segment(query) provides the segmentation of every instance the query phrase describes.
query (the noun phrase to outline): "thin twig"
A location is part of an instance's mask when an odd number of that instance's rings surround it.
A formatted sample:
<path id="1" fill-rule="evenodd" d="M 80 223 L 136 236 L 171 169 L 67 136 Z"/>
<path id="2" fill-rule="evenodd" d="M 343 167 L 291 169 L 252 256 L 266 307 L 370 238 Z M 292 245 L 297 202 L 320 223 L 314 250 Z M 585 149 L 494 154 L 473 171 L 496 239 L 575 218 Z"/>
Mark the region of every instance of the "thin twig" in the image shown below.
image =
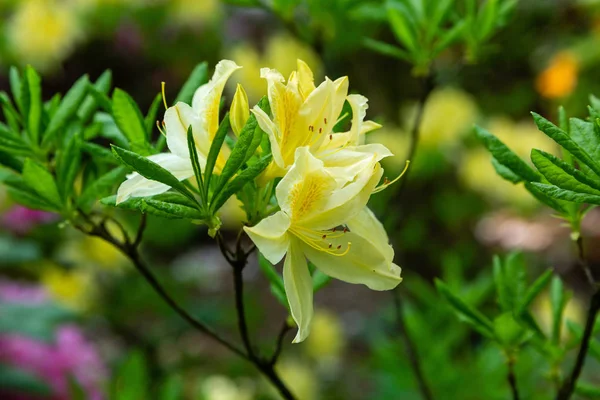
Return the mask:
<path id="1" fill-rule="evenodd" d="M 516 378 L 515 371 L 515 360 L 513 355 L 509 354 L 507 363 L 508 371 L 507 377 L 509 385 L 510 386 L 513 400 L 520 400 Z"/>
<path id="2" fill-rule="evenodd" d="M 576 241 L 578 252 L 578 262 L 580 266 L 584 272 L 588 281 L 593 288 L 596 288 L 596 283 L 589 266 L 585 258 L 584 253 L 583 239 L 581 235 L 579 235 Z"/>
<path id="3" fill-rule="evenodd" d="M 291 329 L 291 328 L 287 322 L 287 320 L 285 320 L 282 326 L 278 335 L 275 349 L 273 354 L 270 360 L 270 365 L 275 365 L 280 355 L 283 348 L 283 342 L 286 335 Z"/>
<path id="4" fill-rule="evenodd" d="M 256 356 L 252 347 L 249 334 L 245 311 L 243 292 L 243 280 L 242 267 L 245 263 L 241 264 L 237 262 L 231 265 L 232 266 L 234 282 L 236 311 L 238 316 L 238 327 L 242 341 L 246 350 L 246 351 L 250 358 L 255 358 Z"/>
<path id="5" fill-rule="evenodd" d="M 134 247 L 138 247 L 142 241 L 143 235 L 145 231 L 147 222 L 147 216 L 144 212 L 141 216 L 140 222 L 136 236 L 132 245 Z"/>
<path id="6" fill-rule="evenodd" d="M 572 395 L 576 386 L 577 381 L 582 371 L 592 336 L 594 326 L 597 315 L 600 310 L 600 290 L 597 290 L 594 294 L 591 299 L 586 321 L 585 327 L 576 361 L 569 376 L 561 387 L 557 395 L 556 400 L 568 400 Z"/>
<path id="7" fill-rule="evenodd" d="M 421 393 L 424 399 L 429 400 L 433 400 L 433 396 L 431 391 L 424 376 L 419 358 L 416 352 L 416 347 L 408 332 L 405 324 L 403 308 L 401 301 L 399 290 L 397 288 L 392 291 L 396 313 L 396 319 L 397 325 L 404 343 L 411 366 L 419 387 Z"/>

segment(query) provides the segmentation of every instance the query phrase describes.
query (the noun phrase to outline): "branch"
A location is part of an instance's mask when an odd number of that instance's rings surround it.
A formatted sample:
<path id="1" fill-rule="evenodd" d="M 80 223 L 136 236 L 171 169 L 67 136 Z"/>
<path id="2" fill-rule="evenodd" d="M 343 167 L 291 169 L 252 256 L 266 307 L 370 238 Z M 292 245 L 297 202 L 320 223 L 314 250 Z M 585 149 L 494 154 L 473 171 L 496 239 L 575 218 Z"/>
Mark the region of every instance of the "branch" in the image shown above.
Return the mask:
<path id="1" fill-rule="evenodd" d="M 287 318 L 283 324 L 278 335 L 275 349 L 273 354 L 270 360 L 270 365 L 275 365 L 280 355 L 283 348 L 283 341 L 286 335 L 291 329 L 291 328 L 287 322 Z"/>
<path id="2" fill-rule="evenodd" d="M 578 262 L 585 274 L 588 281 L 592 286 L 594 288 L 596 288 L 596 283 L 594 278 L 591 272 L 591 270 L 585 258 L 584 253 L 583 240 L 581 235 L 579 235 L 576 241 L 578 252 Z"/>
<path id="3" fill-rule="evenodd" d="M 509 385 L 510 386 L 513 400 L 520 400 L 516 379 L 515 370 L 514 371 L 515 363 L 515 359 L 511 354 L 507 355 L 508 359 L 508 363 L 507 364 L 508 368 L 508 372 L 507 377 Z"/>
<path id="4" fill-rule="evenodd" d="M 586 323 L 580 347 L 575 364 L 569 376 L 560 389 L 555 400 L 568 400 L 572 396 L 578 379 L 582 371 L 592 336 L 594 326 L 597 315 L 600 309 L 600 290 L 597 290 L 592 297 L 590 302 L 590 306 L 588 311 Z"/>
<path id="5" fill-rule="evenodd" d="M 396 312 L 396 322 L 405 346 L 409 360 L 423 398 L 427 400 L 433 400 L 432 392 L 424 376 L 419 358 L 414 344 L 405 325 L 404 316 L 399 290 L 397 288 L 392 290 L 392 295 L 394 299 L 394 303 Z"/>

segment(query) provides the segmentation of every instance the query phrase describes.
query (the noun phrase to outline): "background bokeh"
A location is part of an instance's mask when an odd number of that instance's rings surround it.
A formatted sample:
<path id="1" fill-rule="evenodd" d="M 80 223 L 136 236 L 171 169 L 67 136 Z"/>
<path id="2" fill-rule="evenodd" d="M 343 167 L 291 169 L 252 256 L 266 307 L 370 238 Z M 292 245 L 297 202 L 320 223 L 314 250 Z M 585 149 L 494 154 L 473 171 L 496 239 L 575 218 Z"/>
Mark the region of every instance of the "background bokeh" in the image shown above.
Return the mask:
<path id="1" fill-rule="evenodd" d="M 494 309 L 491 255 L 521 249 L 531 278 L 550 266 L 560 273 L 574 293 L 568 308 L 568 318 L 580 322 L 585 314 L 582 302 L 587 289 L 577 268 L 567 229 L 521 187 L 497 177 L 488 154 L 471 132 L 475 123 L 486 127 L 526 160 L 532 147 L 555 153 L 554 144 L 536 129 L 528 113 L 532 110 L 556 121 L 557 106 L 563 104 L 569 116 L 585 116 L 589 95 L 600 91 L 600 1 L 525 0 L 474 61 L 465 58 L 459 48 L 446 51 L 435 61 L 435 88 L 427 102 L 423 117 L 421 139 L 406 188 L 398 199 L 391 190 L 374 197 L 371 206 L 386 225 L 404 275 L 401 291 L 409 329 L 433 388 L 445 399 L 508 399 L 503 356 L 499 348 L 482 342 L 443 305 L 431 282 L 439 276 L 481 309 Z M 258 70 L 266 65 L 288 75 L 301 57 L 321 77 L 349 76 L 351 90 L 369 97 L 368 117 L 384 125 L 366 140 L 385 143 L 397 156 L 385 161 L 386 175 L 394 178 L 404 167 L 410 141 L 409 132 L 421 88 L 409 64 L 376 53 L 362 46 L 363 36 L 392 41 L 393 36 L 377 9 L 378 2 L 329 1 L 308 10 L 302 30 L 262 8 L 236 6 L 212 0 L 0 0 L 0 90 L 8 91 L 8 67 L 32 65 L 43 75 L 45 96 L 66 91 L 82 73 L 96 79 L 106 68 L 112 69 L 115 85 L 129 92 L 145 111 L 166 81 L 166 97 L 172 100 L 197 62 L 231 58 L 245 68 L 232 77 L 227 96 L 230 101 L 236 83 L 243 84 L 253 105 L 267 90 Z M 83 236 L 53 215 L 16 206 L 0 187 L 0 378 L 21 386 L 23 395 L 1 394 L 2 399 L 40 398 L 50 387 L 55 399 L 70 399 L 74 379 L 90 399 L 106 399 L 121 375 L 139 380 L 140 398 L 175 398 L 217 400 L 274 399 L 276 395 L 251 367 L 190 328 L 161 301 L 120 254 L 101 240 Z M 300 345 L 286 344 L 279 371 L 300 399 L 420 399 L 394 319 L 392 296 L 334 280 L 315 297 L 316 314 L 311 337 Z M 236 339 L 230 269 L 202 226 L 150 216 L 143 251 L 161 281 L 190 311 Z M 271 345 L 286 314 L 271 292 L 254 259 L 246 271 L 246 298 L 252 336 L 263 349 Z M 550 368 L 533 352 L 521 357 L 516 371 L 529 379 L 521 383 L 527 398 L 547 398 L 552 388 L 544 379 Z M 599 261 L 600 212 L 590 211 L 583 226 L 592 265 Z M 233 201 L 223 213 L 226 232 L 234 233 L 243 216 Z M 538 319 L 549 322 L 549 299 L 545 295 L 536 305 Z M 588 380 L 598 380 L 599 363 L 589 360 Z M 124 213 L 133 229 L 140 216 Z M 485 375 L 486 386 L 478 385 Z"/>

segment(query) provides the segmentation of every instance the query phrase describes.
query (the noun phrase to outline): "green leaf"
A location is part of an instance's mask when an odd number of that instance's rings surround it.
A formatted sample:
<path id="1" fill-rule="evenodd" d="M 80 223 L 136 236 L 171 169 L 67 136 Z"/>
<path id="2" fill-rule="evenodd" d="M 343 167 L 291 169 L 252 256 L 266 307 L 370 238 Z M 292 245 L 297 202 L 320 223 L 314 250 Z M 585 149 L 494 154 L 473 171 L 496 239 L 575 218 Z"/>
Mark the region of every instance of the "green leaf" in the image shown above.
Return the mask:
<path id="1" fill-rule="evenodd" d="M 558 276 L 554 276 L 552 280 L 550 291 L 550 299 L 552 311 L 552 333 L 551 335 L 552 341 L 556 346 L 561 342 L 561 334 L 563 314 L 568 299 L 564 291 L 562 280 Z"/>
<path id="2" fill-rule="evenodd" d="M 101 203 L 105 205 L 152 214 L 164 218 L 174 219 L 183 218 L 198 220 L 206 218 L 189 199 L 178 193 L 169 192 L 149 197 L 141 197 L 131 198 L 116 205 L 116 195 L 110 196 L 102 199 Z"/>
<path id="3" fill-rule="evenodd" d="M 502 142 L 495 136 L 483 128 L 476 126 L 475 131 L 477 136 L 492 155 L 499 163 L 507 168 L 522 179 L 528 182 L 536 182 L 540 180 L 540 176 L 524 161 L 513 152 Z"/>
<path id="4" fill-rule="evenodd" d="M 409 51 L 415 51 L 417 47 L 416 42 L 416 36 L 410 25 L 410 16 L 406 10 L 399 4 L 388 1 L 386 4 L 388 19 L 393 32 L 399 42 L 403 44 Z"/>
<path id="5" fill-rule="evenodd" d="M 180 101 L 189 104 L 191 104 L 194 94 L 198 87 L 208 82 L 208 66 L 206 62 L 202 62 L 196 66 L 190 75 L 188 79 L 182 87 L 176 98 L 175 103 L 180 102 Z"/>
<path id="6" fill-rule="evenodd" d="M 549 207 L 557 211 L 563 215 L 567 215 L 568 211 L 563 201 L 552 198 L 538 189 L 533 183 L 525 183 L 525 188 L 539 201 Z"/>
<path id="7" fill-rule="evenodd" d="M 81 385 L 76 379 L 75 377 L 71 376 L 68 377 L 69 389 L 69 399 L 72 400 L 85 400 L 87 399 L 87 395 L 85 390 Z"/>
<path id="8" fill-rule="evenodd" d="M 149 380 L 146 366 L 147 362 L 143 354 L 138 351 L 133 351 L 118 370 L 116 378 L 114 381 L 114 396 L 110 396 L 115 400 L 144 400 L 148 398 L 147 393 L 149 387 Z"/>
<path id="9" fill-rule="evenodd" d="M 550 154 L 536 149 L 532 149 L 531 154 L 532 161 L 542 175 L 551 183 L 561 188 L 589 194 L 600 195 L 600 185 L 580 171 L 574 168 L 570 165 Z"/>
<path id="10" fill-rule="evenodd" d="M 31 66 L 28 66 L 25 70 L 25 77 L 24 82 L 27 84 L 27 88 L 23 88 L 22 92 L 27 99 L 22 100 L 24 104 L 28 104 L 27 114 L 23 114 L 27 120 L 27 128 L 30 139 L 35 144 L 39 143 L 40 135 L 40 128 L 42 112 L 42 107 L 41 78 Z"/>
<path id="11" fill-rule="evenodd" d="M 590 399 L 600 399 L 600 387 L 586 382 L 578 381 L 576 385 L 575 392 L 576 393 L 581 396 Z"/>
<path id="12" fill-rule="evenodd" d="M 247 161 L 254 156 L 258 148 L 261 144 L 263 137 L 266 136 L 268 140 L 268 135 L 260 128 L 259 124 L 256 124 L 253 137 L 249 147 L 248 147 L 245 159 L 245 162 L 249 162 Z M 258 107 L 262 109 L 268 116 L 271 112 L 270 105 L 267 96 L 263 96 L 259 102 L 257 103 Z M 251 115 L 255 118 L 253 114 Z"/>
<path id="13" fill-rule="evenodd" d="M 180 376 L 176 375 L 171 375 L 164 381 L 160 388 L 159 400 L 180 400 L 185 397 L 183 395 L 184 387 L 184 381 Z"/>
<path id="14" fill-rule="evenodd" d="M 31 373 L 8 365 L 0 364 L 0 387 L 7 392 L 13 392 L 23 394 L 27 394 L 46 397 L 51 396 L 52 390 L 48 384 L 40 378 Z"/>
<path id="15" fill-rule="evenodd" d="M 433 51 L 433 56 L 436 57 L 441 52 L 458 41 L 463 34 L 467 26 L 465 21 L 459 21 L 450 29 L 446 32 L 436 44 Z"/>
<path id="16" fill-rule="evenodd" d="M 324 287 L 331 281 L 331 277 L 325 274 L 316 268 L 312 275 L 313 285 L 313 292 L 317 292 L 318 291 Z"/>
<path id="17" fill-rule="evenodd" d="M 71 137 L 64 148 L 60 149 L 57 154 L 57 184 L 62 198 L 66 200 L 71 194 L 73 190 L 73 185 L 76 177 L 80 169 L 81 161 L 80 137 L 76 134 Z"/>
<path id="18" fill-rule="evenodd" d="M 572 202 L 580 204 L 591 204 L 600 205 L 600 196 L 584 193 L 580 193 L 569 190 L 559 188 L 557 186 L 539 183 L 531 183 L 532 187 L 539 191 L 543 194 L 551 198 Z"/>
<path id="19" fill-rule="evenodd" d="M 145 127 L 148 137 L 152 137 L 152 133 L 157 120 L 157 116 L 158 110 L 161 104 L 162 94 L 159 93 L 154 99 L 152 103 L 144 120 Z"/>
<path id="20" fill-rule="evenodd" d="M 411 56 L 407 52 L 400 48 L 396 46 L 375 39 L 369 38 L 364 38 L 363 43 L 364 47 L 376 52 L 392 58 L 395 58 L 406 61 L 411 61 Z"/>
<path id="21" fill-rule="evenodd" d="M 92 183 L 85 187 L 77 201 L 77 205 L 87 210 L 95 201 L 100 199 L 112 192 L 115 185 L 123 181 L 129 168 L 122 166 L 113 169 L 92 182 Z"/>
<path id="22" fill-rule="evenodd" d="M 127 93 L 122 90 L 117 88 L 113 93 L 112 110 L 113 116 L 117 125 L 121 131 L 128 139 L 132 150 L 142 155 L 148 155 L 151 153 L 148 141 L 148 137 L 146 132 L 144 119 L 136 103 Z"/>
<path id="23" fill-rule="evenodd" d="M 23 179 L 25 183 L 46 201 L 56 207 L 60 208 L 62 204 L 61 198 L 54 178 L 50 172 L 43 166 L 28 158 L 25 161 L 23 169 Z"/>
<path id="24" fill-rule="evenodd" d="M 575 336 L 578 342 L 581 342 L 584 332 L 583 328 L 579 325 L 573 321 L 567 320 L 567 327 L 571 333 Z M 589 354 L 593 357 L 598 361 L 600 361 L 600 342 L 596 339 L 592 337 L 589 343 Z"/>
<path id="25" fill-rule="evenodd" d="M 172 202 L 162 201 L 151 198 L 145 198 L 144 201 L 146 202 L 147 206 L 155 209 L 173 218 L 179 218 L 192 219 L 197 220 L 206 219 L 206 215 L 204 215 L 195 207 L 190 207 L 187 201 L 185 205 Z"/>
<path id="26" fill-rule="evenodd" d="M 20 176 L 12 175 L 12 174 L 3 180 L 3 182 L 8 188 L 8 193 L 15 202 L 32 209 L 48 211 L 53 211 L 51 212 L 59 211 L 60 207 L 52 204 L 44 199 L 24 182 L 24 181 Z"/>
<path id="27" fill-rule="evenodd" d="M 276 271 L 274 266 L 259 252 L 259 266 L 261 270 L 269 282 L 270 283 L 271 291 L 276 298 L 280 301 L 280 303 L 286 307 L 288 307 L 288 303 L 286 295 L 284 286 L 283 279 L 280 274 Z"/>
<path id="28" fill-rule="evenodd" d="M 435 284 L 439 293 L 443 296 L 452 308 L 459 318 L 470 325 L 475 329 L 485 336 L 493 339 L 495 336 L 493 323 L 486 317 L 478 311 L 466 303 L 456 295 L 440 280 L 436 279 Z"/>
<path id="29" fill-rule="evenodd" d="M 534 120 L 540 131 L 542 131 L 557 143 L 571 153 L 571 155 L 590 168 L 595 173 L 600 177 L 600 165 L 593 160 L 591 156 L 562 130 L 538 114 L 532 113 Z"/>
<path id="30" fill-rule="evenodd" d="M 519 176 L 511 171 L 510 169 L 503 165 L 497 160 L 493 156 L 491 161 L 494 168 L 497 174 L 504 179 L 514 184 L 518 184 L 524 180 Z"/>
<path id="31" fill-rule="evenodd" d="M 105 163 L 114 164 L 118 163 L 113 154 L 110 150 L 102 146 L 89 142 L 81 143 L 81 150 L 89 154 L 94 159 Z"/>
<path id="32" fill-rule="evenodd" d="M 89 122 L 93 115 L 96 111 L 99 105 L 99 103 L 95 97 L 91 94 L 88 94 L 78 111 L 77 114 L 80 120 L 84 123 Z M 112 82 L 112 71 L 108 69 L 103 72 L 93 85 L 91 86 L 97 93 L 101 93 L 105 95 L 109 92 Z"/>
<path id="33" fill-rule="evenodd" d="M 19 173 L 21 173 L 23 168 L 23 162 L 20 160 L 14 157 L 10 154 L 4 151 L 0 150 L 0 165 L 2 165 L 15 171 Z"/>
<path id="34" fill-rule="evenodd" d="M 87 75 L 85 75 L 77 80 L 62 100 L 58 109 L 51 120 L 44 134 L 43 145 L 45 146 L 54 138 L 55 134 L 69 122 L 69 120 L 75 116 L 81 104 L 84 100 L 87 93 L 89 82 Z"/>
<path id="35" fill-rule="evenodd" d="M 4 92 L 0 92 L 0 103 L 2 106 L 3 113 L 12 131 L 16 132 L 16 133 L 20 132 L 21 117 L 17 111 L 14 107 L 8 95 Z"/>
<path id="36" fill-rule="evenodd" d="M 539 294 L 550 282 L 553 275 L 553 270 L 549 269 L 544 272 L 527 290 L 523 298 L 517 306 L 517 310 L 522 311 L 526 310 L 532 303 Z"/>
<path id="37" fill-rule="evenodd" d="M 513 346 L 518 344 L 521 340 L 525 332 L 519 323 L 518 323 L 510 312 L 505 312 L 493 320 L 494 331 L 495 335 L 501 343 L 507 346 Z"/>
<path id="38" fill-rule="evenodd" d="M 210 187 L 210 183 L 213 173 L 214 168 L 221 149 L 226 136 L 230 128 L 229 113 L 227 113 L 223 119 L 219 127 L 211 144 L 205 167 L 204 176 L 205 192 L 207 192 Z"/>
<path id="39" fill-rule="evenodd" d="M 244 163 L 249 149 L 255 135 L 255 131 L 258 124 L 255 115 L 251 114 L 239 135 L 239 137 L 222 170 L 217 184 L 214 189 L 213 194 L 213 198 L 217 196 L 227 183 L 232 176 L 237 173 Z"/>
<path id="40" fill-rule="evenodd" d="M 181 193 L 196 203 L 195 197 L 185 186 L 182 182 L 181 182 L 167 170 L 147 158 L 130 151 L 120 148 L 116 146 L 112 146 L 112 150 L 116 156 L 122 163 L 131 167 L 141 175 L 147 179 L 154 180 L 169 186 Z"/>
<path id="41" fill-rule="evenodd" d="M 600 160 L 600 135 L 596 129 L 594 123 L 585 121 L 577 118 L 569 118 L 569 131 L 567 132 L 571 138 L 595 160 Z"/>
<path id="42" fill-rule="evenodd" d="M 201 166 L 200 167 L 195 141 L 193 136 L 192 125 L 189 125 L 187 135 L 188 149 L 196 180 L 201 197 L 202 202 L 204 207 L 207 203 L 206 199 L 207 195 L 206 188 L 203 181 Z"/>
<path id="43" fill-rule="evenodd" d="M 22 88 L 21 90 L 22 85 L 21 78 L 19 70 L 15 66 L 11 66 L 9 70 L 9 81 L 12 95 L 16 102 L 17 106 L 23 115 L 25 115 L 23 107 L 21 94 Z"/>
<path id="44" fill-rule="evenodd" d="M 211 200 L 210 210 L 213 214 L 220 209 L 225 202 L 233 195 L 243 188 L 244 185 L 252 181 L 261 173 L 265 170 L 270 163 L 272 158 L 270 155 L 264 157 L 241 172 L 230 182 L 229 182 L 221 192 Z"/>

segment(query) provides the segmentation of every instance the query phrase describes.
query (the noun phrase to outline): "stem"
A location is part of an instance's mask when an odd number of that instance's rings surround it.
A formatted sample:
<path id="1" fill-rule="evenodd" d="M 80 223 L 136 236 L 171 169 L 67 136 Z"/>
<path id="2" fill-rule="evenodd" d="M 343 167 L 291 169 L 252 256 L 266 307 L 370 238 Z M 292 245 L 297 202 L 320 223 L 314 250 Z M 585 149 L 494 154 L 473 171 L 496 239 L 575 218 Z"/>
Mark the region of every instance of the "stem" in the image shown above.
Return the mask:
<path id="1" fill-rule="evenodd" d="M 560 389 L 555 400 L 568 400 L 572 396 L 578 379 L 584 366 L 585 360 L 589 347 L 592 336 L 594 326 L 597 315 L 600 310 L 600 290 L 597 290 L 592 297 L 590 302 L 590 306 L 588 311 L 586 323 L 580 347 L 575 364 L 569 376 Z"/>
<path id="2" fill-rule="evenodd" d="M 431 390 L 428 385 L 423 373 L 421 364 L 418 355 L 416 351 L 416 347 L 409 334 L 405 325 L 403 308 L 401 302 L 400 294 L 397 288 L 392 291 L 395 306 L 397 325 L 404 343 L 411 366 L 423 398 L 427 400 L 433 400 L 433 396 Z"/>
<path id="3" fill-rule="evenodd" d="M 508 362 L 507 364 L 508 368 L 508 372 L 507 377 L 509 385 L 510 386 L 513 400 L 519 400 L 520 398 L 517 385 L 515 371 L 514 369 L 515 365 L 515 360 L 513 356 L 509 354 L 508 357 Z"/>
<path id="4" fill-rule="evenodd" d="M 248 355 L 251 359 L 256 357 L 252 348 L 247 325 L 243 294 L 243 278 L 242 269 L 245 264 L 245 260 L 241 266 L 239 262 L 232 264 L 234 283 L 236 309 L 238 317 L 238 327 L 242 341 Z"/>
<path id="5" fill-rule="evenodd" d="M 422 397 L 427 400 L 433 400 L 432 392 L 423 373 L 421 364 L 413 341 L 405 325 L 403 307 L 400 296 L 399 289 L 395 287 L 392 291 L 396 313 L 396 323 L 406 349 L 407 354 L 415 377 L 417 381 Z M 434 89 L 433 74 L 430 72 L 427 76 L 422 79 L 422 92 L 418 102 L 417 109 L 411 130 L 411 142 L 408 154 L 407 159 L 412 161 L 416 153 L 419 141 L 420 129 L 426 103 L 429 96 Z M 399 198 L 405 188 L 410 168 L 409 168 L 392 196 Z"/>
<path id="6" fill-rule="evenodd" d="M 576 241 L 578 252 L 578 261 L 585 274 L 588 281 L 592 286 L 594 288 L 596 288 L 596 283 L 594 278 L 591 272 L 591 270 L 586 260 L 585 260 L 583 243 L 583 239 L 581 235 L 579 235 Z"/>
<path id="7" fill-rule="evenodd" d="M 283 341 L 286 335 L 291 329 L 291 328 L 287 322 L 285 319 L 278 336 L 276 344 L 276 347 L 270 361 L 271 365 L 275 365 L 280 355 L 283 348 Z"/>

